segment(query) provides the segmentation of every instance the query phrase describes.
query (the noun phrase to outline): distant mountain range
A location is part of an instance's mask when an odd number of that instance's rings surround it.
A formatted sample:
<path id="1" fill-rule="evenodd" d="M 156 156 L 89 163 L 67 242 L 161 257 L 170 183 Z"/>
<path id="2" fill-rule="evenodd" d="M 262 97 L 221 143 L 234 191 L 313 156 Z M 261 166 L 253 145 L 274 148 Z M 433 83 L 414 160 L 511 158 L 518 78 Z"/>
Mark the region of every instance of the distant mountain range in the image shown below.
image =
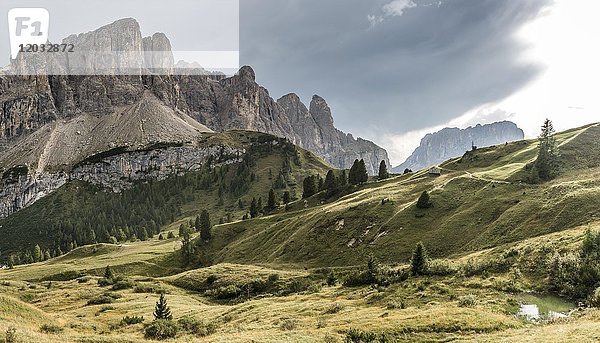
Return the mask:
<path id="1" fill-rule="evenodd" d="M 503 121 L 490 124 L 482 125 L 478 125 L 464 129 L 454 128 L 445 128 L 437 132 L 431 134 L 427 134 L 421 141 L 419 146 L 405 162 L 400 165 L 393 168 L 393 172 L 402 173 L 405 169 L 418 170 L 438 164 L 452 158 L 461 156 L 467 151 L 472 149 L 472 145 L 479 147 L 486 147 L 524 139 L 524 132 L 515 123 L 508 121 Z"/>

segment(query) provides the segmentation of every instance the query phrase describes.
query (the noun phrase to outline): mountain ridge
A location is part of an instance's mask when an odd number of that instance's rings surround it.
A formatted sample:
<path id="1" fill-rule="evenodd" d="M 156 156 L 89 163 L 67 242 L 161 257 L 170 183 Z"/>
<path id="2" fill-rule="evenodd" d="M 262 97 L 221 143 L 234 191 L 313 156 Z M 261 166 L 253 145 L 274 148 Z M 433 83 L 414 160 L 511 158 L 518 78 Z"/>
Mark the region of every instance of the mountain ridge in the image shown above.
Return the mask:
<path id="1" fill-rule="evenodd" d="M 459 157 L 465 152 L 471 150 L 474 146 L 482 148 L 505 143 L 524 139 L 524 132 L 515 123 L 508 121 L 502 121 L 483 125 L 479 124 L 462 129 L 456 127 L 450 128 L 445 128 L 439 131 L 427 134 L 421 139 L 420 144 L 406 160 L 406 161 L 392 169 L 394 172 L 401 173 L 406 169 L 414 170 L 418 170 L 435 165 L 451 158 Z"/>

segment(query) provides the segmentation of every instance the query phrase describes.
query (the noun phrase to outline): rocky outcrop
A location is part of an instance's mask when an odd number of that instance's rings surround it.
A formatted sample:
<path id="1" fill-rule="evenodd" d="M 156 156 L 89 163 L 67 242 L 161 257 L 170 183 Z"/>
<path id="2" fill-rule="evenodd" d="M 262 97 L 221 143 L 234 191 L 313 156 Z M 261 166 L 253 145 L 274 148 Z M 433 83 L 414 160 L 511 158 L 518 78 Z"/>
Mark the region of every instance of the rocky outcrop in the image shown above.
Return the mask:
<path id="1" fill-rule="evenodd" d="M 513 123 L 508 121 L 503 121 L 496 123 L 471 127 L 465 129 L 453 128 L 447 128 L 432 134 L 427 134 L 421 141 L 420 145 L 406 161 L 392 170 L 395 172 L 401 172 L 407 169 L 417 170 L 441 163 L 449 159 L 461 156 L 467 151 L 471 150 L 473 145 L 480 147 L 486 147 L 524 139 L 524 132 Z"/>
<path id="2" fill-rule="evenodd" d="M 210 161 L 212 167 L 239 162 L 246 150 L 222 145 L 196 146 L 188 145 L 180 147 L 168 147 L 149 150 L 116 153 L 112 156 L 106 153 L 107 157 L 95 157 L 81 163 L 68 172 L 62 171 L 43 171 L 39 173 L 27 172 L 26 168 L 22 167 L 26 172 L 15 173 L 11 170 L 4 171 L 0 184 L 0 219 L 32 204 L 38 200 L 51 193 L 70 181 L 79 180 L 103 187 L 114 192 L 120 192 L 131 187 L 135 181 L 156 180 L 163 180 L 171 176 L 199 170 Z"/>

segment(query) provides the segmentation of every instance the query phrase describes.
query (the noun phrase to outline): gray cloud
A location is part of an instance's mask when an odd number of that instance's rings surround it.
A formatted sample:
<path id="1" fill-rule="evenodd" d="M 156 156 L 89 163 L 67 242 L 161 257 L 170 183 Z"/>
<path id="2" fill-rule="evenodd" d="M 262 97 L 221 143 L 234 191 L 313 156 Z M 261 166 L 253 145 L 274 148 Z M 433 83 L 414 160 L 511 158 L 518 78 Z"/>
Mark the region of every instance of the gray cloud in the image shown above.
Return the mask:
<path id="1" fill-rule="evenodd" d="M 240 41 L 242 63 L 255 67 L 258 80 L 268 88 L 275 97 L 294 91 L 307 101 L 314 92 L 326 98 L 333 109 L 337 127 L 376 141 L 386 133 L 398 134 L 444 124 L 479 105 L 505 98 L 534 78 L 540 70 L 538 66 L 525 64 L 520 57 L 527 47 L 515 40 L 514 34 L 525 23 L 533 19 L 550 0 L 515 1 L 511 0 L 448 0 L 441 3 L 414 0 L 417 6 L 411 6 L 409 1 L 399 1 L 400 7 L 387 7 L 392 0 L 363 1 L 359 0 L 243 0 L 240 5 L 241 22 Z M 374 27 L 368 15 L 386 17 Z"/>

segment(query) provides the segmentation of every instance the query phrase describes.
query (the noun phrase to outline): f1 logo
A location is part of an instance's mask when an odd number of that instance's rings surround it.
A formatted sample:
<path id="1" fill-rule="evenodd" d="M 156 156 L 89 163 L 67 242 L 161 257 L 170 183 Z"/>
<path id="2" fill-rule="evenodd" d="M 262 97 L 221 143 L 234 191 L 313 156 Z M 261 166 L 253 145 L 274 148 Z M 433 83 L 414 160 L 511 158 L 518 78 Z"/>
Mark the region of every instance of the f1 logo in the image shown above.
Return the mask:
<path id="1" fill-rule="evenodd" d="M 43 8 L 13 8 L 8 13 L 8 20 L 10 33 L 11 49 L 11 53 L 12 59 L 16 59 L 21 49 L 21 45 L 35 44 L 39 45 L 46 44 L 48 40 L 49 18 L 49 12 Z"/>

